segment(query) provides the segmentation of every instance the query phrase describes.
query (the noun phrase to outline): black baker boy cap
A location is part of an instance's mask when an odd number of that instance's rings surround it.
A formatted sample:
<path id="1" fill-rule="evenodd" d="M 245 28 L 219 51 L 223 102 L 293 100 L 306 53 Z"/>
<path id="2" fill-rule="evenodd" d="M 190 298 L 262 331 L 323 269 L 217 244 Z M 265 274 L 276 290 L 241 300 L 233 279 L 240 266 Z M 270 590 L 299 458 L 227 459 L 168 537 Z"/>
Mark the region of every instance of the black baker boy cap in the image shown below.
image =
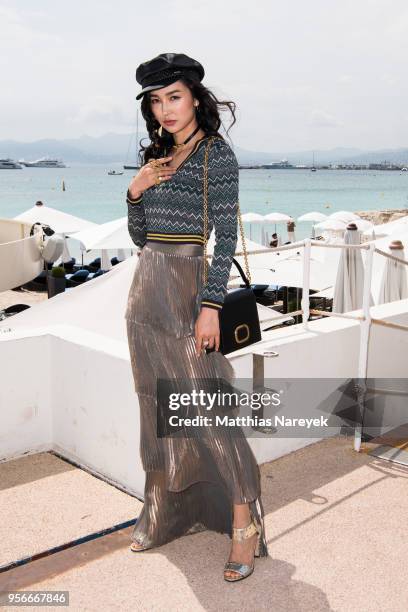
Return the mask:
<path id="1" fill-rule="evenodd" d="M 163 53 L 150 60 L 140 64 L 136 71 L 136 80 L 143 88 L 135 98 L 140 99 L 146 92 L 164 87 L 178 80 L 184 75 L 188 76 L 199 81 L 203 79 L 205 72 L 203 66 L 197 61 L 184 54 L 170 53 Z"/>

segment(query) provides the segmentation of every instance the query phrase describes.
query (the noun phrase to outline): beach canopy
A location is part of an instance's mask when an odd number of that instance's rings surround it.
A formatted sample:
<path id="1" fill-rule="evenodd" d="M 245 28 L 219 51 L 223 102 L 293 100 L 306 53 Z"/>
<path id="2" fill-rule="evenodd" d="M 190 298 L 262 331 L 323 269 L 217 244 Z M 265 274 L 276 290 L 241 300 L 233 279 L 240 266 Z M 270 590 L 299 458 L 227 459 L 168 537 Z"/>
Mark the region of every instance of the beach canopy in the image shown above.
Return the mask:
<path id="1" fill-rule="evenodd" d="M 248 254 L 250 252 L 261 250 L 265 250 L 265 246 L 257 242 L 253 241 L 249 239 L 245 235 L 245 243 Z M 214 249 L 215 243 L 215 235 L 214 228 L 211 234 L 207 243 L 207 253 L 212 254 Z M 243 252 L 243 249 L 241 237 L 239 229 L 238 230 L 238 237 L 235 252 Z"/>
<path id="2" fill-rule="evenodd" d="M 377 304 L 379 299 L 381 287 L 381 283 L 385 267 L 388 259 L 380 254 L 374 252 L 373 263 L 372 281 L 371 282 L 373 294 L 377 299 Z M 374 240 L 375 247 L 385 252 L 389 252 L 389 246 L 392 240 L 400 240 L 405 248 L 405 252 L 408 247 L 408 227 L 403 228 L 393 233 L 391 237 L 381 237 Z M 407 279 L 408 281 L 408 266 L 402 264 L 406 271 Z"/>
<path id="3" fill-rule="evenodd" d="M 306 213 L 297 218 L 298 223 L 299 222 L 306 221 L 315 222 L 319 222 L 324 220 L 328 217 L 325 214 L 317 211 L 311 211 L 313 212 Z"/>
<path id="4" fill-rule="evenodd" d="M 359 231 L 364 231 L 374 226 L 370 221 L 359 218 L 351 221 L 344 220 L 337 218 L 328 217 L 327 219 L 315 225 L 318 228 L 324 230 L 338 231 L 345 230 L 349 222 L 354 223 Z"/>
<path id="5" fill-rule="evenodd" d="M 242 221 L 250 224 L 249 232 L 250 234 L 250 239 L 252 239 L 252 223 L 263 223 L 264 221 L 264 216 L 258 213 L 252 212 L 247 212 L 249 213 L 244 213 L 241 217 Z"/>
<path id="6" fill-rule="evenodd" d="M 77 327 L 91 334 L 93 333 L 118 341 L 114 346 L 118 356 L 124 357 L 128 355 L 125 314 L 129 291 L 140 258 L 136 256 L 129 258 L 114 266 L 107 272 L 78 286 L 56 295 L 51 299 L 42 301 L 36 305 L 0 322 L 0 328 L 5 327 L 26 332 L 37 330 L 46 333 L 50 326 L 68 326 Z M 262 328 L 274 326 L 273 320 L 280 314 L 258 304 L 259 315 Z M 160 285 L 156 290 L 160 297 Z M 290 314 L 283 320 L 291 320 Z M 283 323 L 281 319 L 277 324 Z M 273 321 L 268 323 L 268 318 Z"/>
<path id="7" fill-rule="evenodd" d="M 254 222 L 262 222 L 265 220 L 263 215 L 253 212 L 249 212 L 241 215 L 242 221 L 251 223 Z"/>
<path id="8" fill-rule="evenodd" d="M 332 312 L 344 313 L 362 308 L 364 278 L 364 267 L 361 249 L 341 249 L 341 254 L 334 289 L 333 303 Z M 344 244 L 360 244 L 360 235 L 358 230 L 354 229 L 347 229 L 345 233 L 344 240 Z M 371 296 L 370 298 L 370 305 L 374 304 Z"/>
<path id="9" fill-rule="evenodd" d="M 264 216 L 264 220 L 267 222 L 271 222 L 275 223 L 291 221 L 294 219 L 292 217 L 286 214 L 277 212 L 271 212 L 273 213 L 269 213 Z"/>
<path id="10" fill-rule="evenodd" d="M 266 247 L 258 243 L 246 239 L 248 254 L 248 260 L 250 269 L 257 269 L 272 268 L 276 262 L 279 262 L 293 255 L 297 251 L 287 250 L 280 252 L 271 251 Z M 244 266 L 244 256 L 235 256 L 241 266 Z M 241 243 L 239 238 L 236 249 L 236 252 L 242 252 Z M 300 247 L 299 252 L 302 252 L 302 247 L 303 241 L 299 241 L 298 243 L 293 243 L 295 246 L 299 243 Z M 265 253 L 257 254 L 252 253 L 259 250 L 267 251 Z"/>
<path id="11" fill-rule="evenodd" d="M 13 218 L 15 219 L 33 224 L 37 222 L 49 225 L 56 233 L 69 234 L 93 227 L 98 226 L 98 224 L 92 222 L 63 212 L 59 210 L 40 204 L 42 205 L 36 205 Z"/>
<path id="12" fill-rule="evenodd" d="M 408 298 L 408 293 L 407 270 L 408 266 L 387 258 L 382 276 L 378 299 L 380 304 Z M 404 246 L 401 241 L 392 241 L 388 248 L 388 252 L 399 259 L 406 260 Z"/>
<path id="13" fill-rule="evenodd" d="M 328 218 L 341 220 L 347 223 L 361 219 L 361 217 L 350 211 L 346 211 L 342 210 L 343 211 L 337 211 L 331 214 L 330 214 Z"/>
<path id="14" fill-rule="evenodd" d="M 250 265 L 251 277 L 251 282 L 257 284 L 273 284 L 282 286 L 297 287 L 302 287 L 303 283 L 303 248 L 301 253 L 290 251 L 291 256 L 275 262 L 270 268 L 252 268 Z M 336 274 L 336 261 L 334 257 L 332 265 L 328 265 L 326 261 L 322 260 L 313 248 L 310 263 L 310 289 L 318 291 L 333 285 Z"/>
<path id="15" fill-rule="evenodd" d="M 61 257 L 61 263 L 66 263 L 71 262 L 72 258 L 71 254 L 70 254 L 68 246 L 66 237 L 64 235 L 63 240 L 63 251 Z"/>
<path id="16" fill-rule="evenodd" d="M 281 324 L 287 321 L 291 321 L 294 322 L 294 318 L 289 315 L 281 319 L 281 313 L 276 311 L 272 308 L 257 303 L 258 314 L 260 325 L 262 331 Z"/>
<path id="17" fill-rule="evenodd" d="M 79 241 L 82 250 L 101 249 L 127 249 L 131 248 L 135 250 L 136 246 L 129 235 L 128 228 L 128 218 L 126 216 L 101 224 L 96 224 L 92 227 L 85 229 L 70 236 L 70 238 Z"/>
<path id="18" fill-rule="evenodd" d="M 107 272 L 76 287 L 70 288 L 50 299 L 37 303 L 35 307 L 29 308 L 6 320 L 9 327 L 13 329 L 38 329 L 45 330 L 53 325 L 67 325 L 77 327 L 99 335 L 126 342 L 126 322 L 124 318 L 128 294 L 136 266 L 139 258 L 135 255 L 114 266 Z M 122 350 L 118 342 L 117 351 Z"/>
<path id="19" fill-rule="evenodd" d="M 348 223 L 337 219 L 333 219 L 329 217 L 329 218 L 316 224 L 315 227 L 322 230 L 336 231 L 340 231 L 345 230 L 346 227 Z"/>
<path id="20" fill-rule="evenodd" d="M 333 299 L 334 291 L 334 286 L 332 286 L 315 293 L 310 297 L 317 298 L 322 298 Z"/>
<path id="21" fill-rule="evenodd" d="M 363 219 L 357 219 L 353 221 L 352 221 L 357 227 L 357 229 L 361 232 L 363 232 L 375 226 L 374 225 L 371 221 L 370 221 Z"/>
<path id="22" fill-rule="evenodd" d="M 372 225 L 372 227 L 364 231 L 364 236 L 376 238 L 374 237 L 392 236 L 395 232 L 400 231 L 408 230 L 408 216 L 406 216 L 387 223 L 376 225 Z"/>
<path id="23" fill-rule="evenodd" d="M 34 226 L 33 235 L 30 236 L 31 224 L 23 221 L 5 218 L 0 218 L 0 292 L 12 289 L 28 282 L 40 274 L 43 269 L 44 263 L 41 250 L 42 242 L 42 231 L 39 226 Z"/>
<path id="24" fill-rule="evenodd" d="M 286 287 L 303 287 L 303 254 L 304 250 L 301 246 L 299 249 L 283 251 L 279 254 L 274 252 L 264 255 L 252 255 L 248 258 L 252 283 L 270 285 L 280 285 Z M 340 256 L 340 249 L 317 248 L 312 248 L 310 262 L 310 288 L 316 291 L 320 291 L 334 285 Z M 237 258 L 240 264 L 243 265 L 243 258 Z"/>

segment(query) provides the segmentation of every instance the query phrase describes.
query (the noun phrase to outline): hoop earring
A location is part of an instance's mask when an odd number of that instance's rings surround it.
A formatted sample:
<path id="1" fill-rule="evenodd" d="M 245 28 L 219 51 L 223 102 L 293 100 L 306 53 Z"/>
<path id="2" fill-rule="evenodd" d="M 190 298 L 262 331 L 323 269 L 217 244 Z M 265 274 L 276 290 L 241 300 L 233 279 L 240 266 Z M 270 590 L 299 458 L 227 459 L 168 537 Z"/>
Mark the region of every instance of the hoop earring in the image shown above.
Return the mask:
<path id="1" fill-rule="evenodd" d="M 158 136 L 161 137 L 162 137 L 162 134 L 163 128 L 161 124 L 157 131 Z"/>

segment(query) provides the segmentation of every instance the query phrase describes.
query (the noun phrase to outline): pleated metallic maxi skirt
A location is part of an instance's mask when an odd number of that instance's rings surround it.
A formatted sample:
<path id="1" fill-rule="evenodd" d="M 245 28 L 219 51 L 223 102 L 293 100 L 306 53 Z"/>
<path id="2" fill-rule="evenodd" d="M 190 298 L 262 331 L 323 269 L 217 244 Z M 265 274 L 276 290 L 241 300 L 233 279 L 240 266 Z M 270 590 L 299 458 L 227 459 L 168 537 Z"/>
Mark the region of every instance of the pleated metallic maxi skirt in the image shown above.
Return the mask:
<path id="1" fill-rule="evenodd" d="M 143 508 L 132 533 L 131 539 L 151 548 L 164 544 L 178 537 L 207 529 L 232 536 L 233 504 L 249 503 L 251 513 L 261 531 L 260 556 L 268 556 L 264 525 L 264 512 L 261 498 L 259 466 L 244 435 L 231 434 L 227 426 L 213 435 L 212 428 L 206 428 L 205 435 L 157 437 L 157 379 L 218 380 L 233 383 L 234 371 L 227 357 L 218 351 L 196 355 L 194 328 L 199 311 L 199 292 L 202 286 L 203 249 L 201 245 L 147 242 L 140 253 L 129 292 L 125 316 L 134 385 L 139 400 L 140 414 L 140 456 L 146 475 Z"/>

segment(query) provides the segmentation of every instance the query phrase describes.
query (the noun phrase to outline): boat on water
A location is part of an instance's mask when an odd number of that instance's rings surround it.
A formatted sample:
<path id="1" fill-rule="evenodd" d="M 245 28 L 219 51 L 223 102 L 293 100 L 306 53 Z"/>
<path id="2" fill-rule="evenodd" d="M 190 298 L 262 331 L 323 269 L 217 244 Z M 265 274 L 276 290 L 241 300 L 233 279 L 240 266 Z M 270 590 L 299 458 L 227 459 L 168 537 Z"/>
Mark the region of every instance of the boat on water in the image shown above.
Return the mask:
<path id="1" fill-rule="evenodd" d="M 133 135 L 133 133 L 130 139 L 125 163 L 122 167 L 126 170 L 139 170 L 141 166 L 136 162 L 135 164 L 131 163 L 127 163 L 128 158 L 132 143 Z M 137 108 L 136 115 L 136 159 L 137 161 L 139 155 L 138 146 L 139 139 L 138 124 L 138 122 L 139 112 Z"/>
<path id="2" fill-rule="evenodd" d="M 0 159 L 0 169 L 22 169 L 22 165 L 21 164 L 16 162 L 10 158 L 3 158 L 5 159 Z"/>
<path id="3" fill-rule="evenodd" d="M 313 151 L 313 163 L 311 168 L 309 169 L 313 172 L 316 172 L 315 162 L 315 158 L 314 153 Z"/>
<path id="4" fill-rule="evenodd" d="M 66 166 L 62 160 L 55 159 L 51 159 L 47 157 L 43 157 L 34 161 L 19 160 L 19 163 L 27 167 L 46 168 L 66 168 Z"/>
<path id="5" fill-rule="evenodd" d="M 112 170 L 108 171 L 108 175 L 121 175 L 125 174 L 121 171 Z"/>

